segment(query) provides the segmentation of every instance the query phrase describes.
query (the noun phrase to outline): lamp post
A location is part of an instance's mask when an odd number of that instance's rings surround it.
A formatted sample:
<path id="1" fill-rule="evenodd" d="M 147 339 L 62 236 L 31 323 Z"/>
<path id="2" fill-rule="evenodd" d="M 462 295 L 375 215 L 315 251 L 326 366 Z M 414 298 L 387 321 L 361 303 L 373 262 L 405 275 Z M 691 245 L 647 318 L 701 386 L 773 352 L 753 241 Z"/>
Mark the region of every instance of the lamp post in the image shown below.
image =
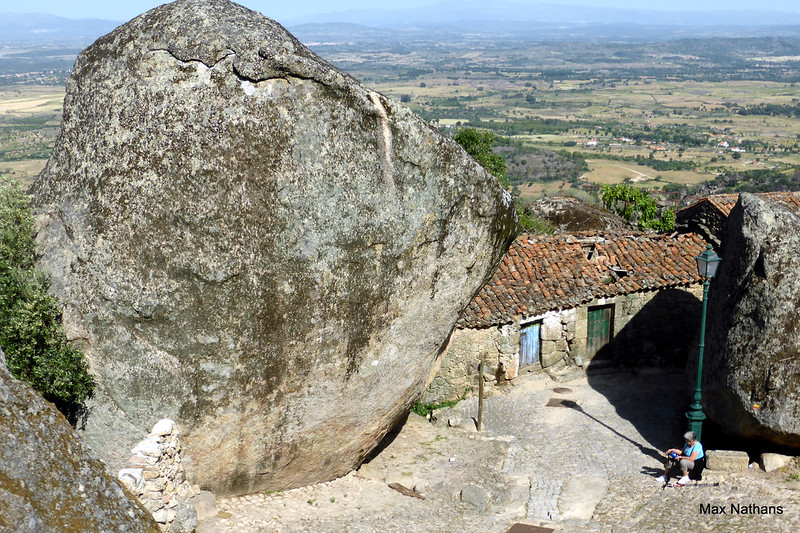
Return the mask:
<path id="1" fill-rule="evenodd" d="M 715 276 L 719 264 L 722 259 L 713 251 L 711 245 L 707 245 L 705 249 L 696 259 L 699 275 L 704 279 L 703 287 L 702 311 L 696 383 L 693 402 L 690 406 L 690 410 L 686 412 L 686 416 L 689 421 L 689 429 L 697 435 L 697 439 L 701 440 L 702 424 L 706 417 L 702 410 L 701 397 L 701 389 L 705 336 L 708 292 L 711 278 Z"/>

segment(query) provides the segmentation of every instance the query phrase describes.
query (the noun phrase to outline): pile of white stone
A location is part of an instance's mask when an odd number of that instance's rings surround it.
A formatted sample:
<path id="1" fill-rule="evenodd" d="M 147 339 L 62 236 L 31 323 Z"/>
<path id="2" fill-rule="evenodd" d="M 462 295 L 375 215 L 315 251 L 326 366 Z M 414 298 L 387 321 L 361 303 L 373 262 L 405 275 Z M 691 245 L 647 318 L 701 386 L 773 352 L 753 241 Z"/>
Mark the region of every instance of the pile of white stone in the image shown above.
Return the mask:
<path id="1" fill-rule="evenodd" d="M 191 486 L 185 475 L 178 433 L 172 420 L 162 418 L 153 428 L 150 434 L 133 448 L 129 468 L 120 470 L 118 477 L 152 515 L 164 531 L 183 529 L 183 525 L 177 528 L 171 527 L 179 511 L 179 506 L 188 507 L 188 499 L 199 493 L 199 488 Z"/>

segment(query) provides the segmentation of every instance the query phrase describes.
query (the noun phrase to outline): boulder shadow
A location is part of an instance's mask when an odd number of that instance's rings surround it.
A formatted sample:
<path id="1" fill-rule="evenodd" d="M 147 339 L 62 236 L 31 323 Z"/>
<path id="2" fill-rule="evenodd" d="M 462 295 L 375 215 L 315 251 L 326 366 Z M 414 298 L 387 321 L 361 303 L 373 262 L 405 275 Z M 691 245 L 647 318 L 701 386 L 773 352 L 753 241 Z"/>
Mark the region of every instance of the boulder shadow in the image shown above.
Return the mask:
<path id="1" fill-rule="evenodd" d="M 643 454 L 663 460 L 663 450 L 679 445 L 688 426 L 684 413 L 692 400 L 683 374 L 687 357 L 698 338 L 701 308 L 701 301 L 690 293 L 675 288 L 660 292 L 626 323 L 624 327 L 595 355 L 586 368 L 588 384 L 607 399 L 620 417 L 631 423 L 644 441 L 638 442 L 620 435 L 639 447 Z M 604 425 L 603 421 L 593 418 Z"/>

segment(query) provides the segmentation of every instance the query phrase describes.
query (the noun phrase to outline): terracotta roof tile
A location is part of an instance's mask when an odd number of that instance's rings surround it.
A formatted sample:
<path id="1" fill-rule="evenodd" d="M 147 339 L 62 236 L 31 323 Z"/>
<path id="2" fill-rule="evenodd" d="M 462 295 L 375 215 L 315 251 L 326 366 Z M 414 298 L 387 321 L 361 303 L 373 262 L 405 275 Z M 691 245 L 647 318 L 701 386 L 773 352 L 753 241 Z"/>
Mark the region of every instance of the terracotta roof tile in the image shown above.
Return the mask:
<path id="1" fill-rule="evenodd" d="M 722 194 L 710 195 L 700 199 L 694 203 L 680 211 L 688 210 L 704 202 L 708 202 L 727 217 L 732 209 L 738 201 L 739 193 L 731 193 L 729 194 Z M 766 193 L 753 193 L 763 199 L 782 202 L 793 207 L 800 207 L 800 192 L 768 192 Z"/>
<path id="2" fill-rule="evenodd" d="M 673 235 L 669 236 L 635 233 L 622 235 L 597 232 L 586 232 L 567 235 L 547 236 L 521 235 L 514 241 L 492 278 L 469 304 L 457 327 L 481 327 L 512 322 L 516 314 L 525 317 L 538 315 L 547 311 L 575 307 L 601 297 L 610 297 L 642 290 L 681 286 L 699 282 L 695 259 L 707 244 L 696 234 Z"/>

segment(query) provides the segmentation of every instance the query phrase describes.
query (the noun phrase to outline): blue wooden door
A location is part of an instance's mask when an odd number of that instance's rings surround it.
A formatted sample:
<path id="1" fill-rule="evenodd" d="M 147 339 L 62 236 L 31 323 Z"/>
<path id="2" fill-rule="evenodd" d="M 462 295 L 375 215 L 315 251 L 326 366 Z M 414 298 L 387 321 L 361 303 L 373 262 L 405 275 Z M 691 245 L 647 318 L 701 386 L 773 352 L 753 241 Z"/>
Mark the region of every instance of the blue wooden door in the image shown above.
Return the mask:
<path id="1" fill-rule="evenodd" d="M 523 326 L 520 332 L 520 367 L 531 365 L 539 361 L 540 345 L 540 330 L 541 322 L 528 324 Z"/>

